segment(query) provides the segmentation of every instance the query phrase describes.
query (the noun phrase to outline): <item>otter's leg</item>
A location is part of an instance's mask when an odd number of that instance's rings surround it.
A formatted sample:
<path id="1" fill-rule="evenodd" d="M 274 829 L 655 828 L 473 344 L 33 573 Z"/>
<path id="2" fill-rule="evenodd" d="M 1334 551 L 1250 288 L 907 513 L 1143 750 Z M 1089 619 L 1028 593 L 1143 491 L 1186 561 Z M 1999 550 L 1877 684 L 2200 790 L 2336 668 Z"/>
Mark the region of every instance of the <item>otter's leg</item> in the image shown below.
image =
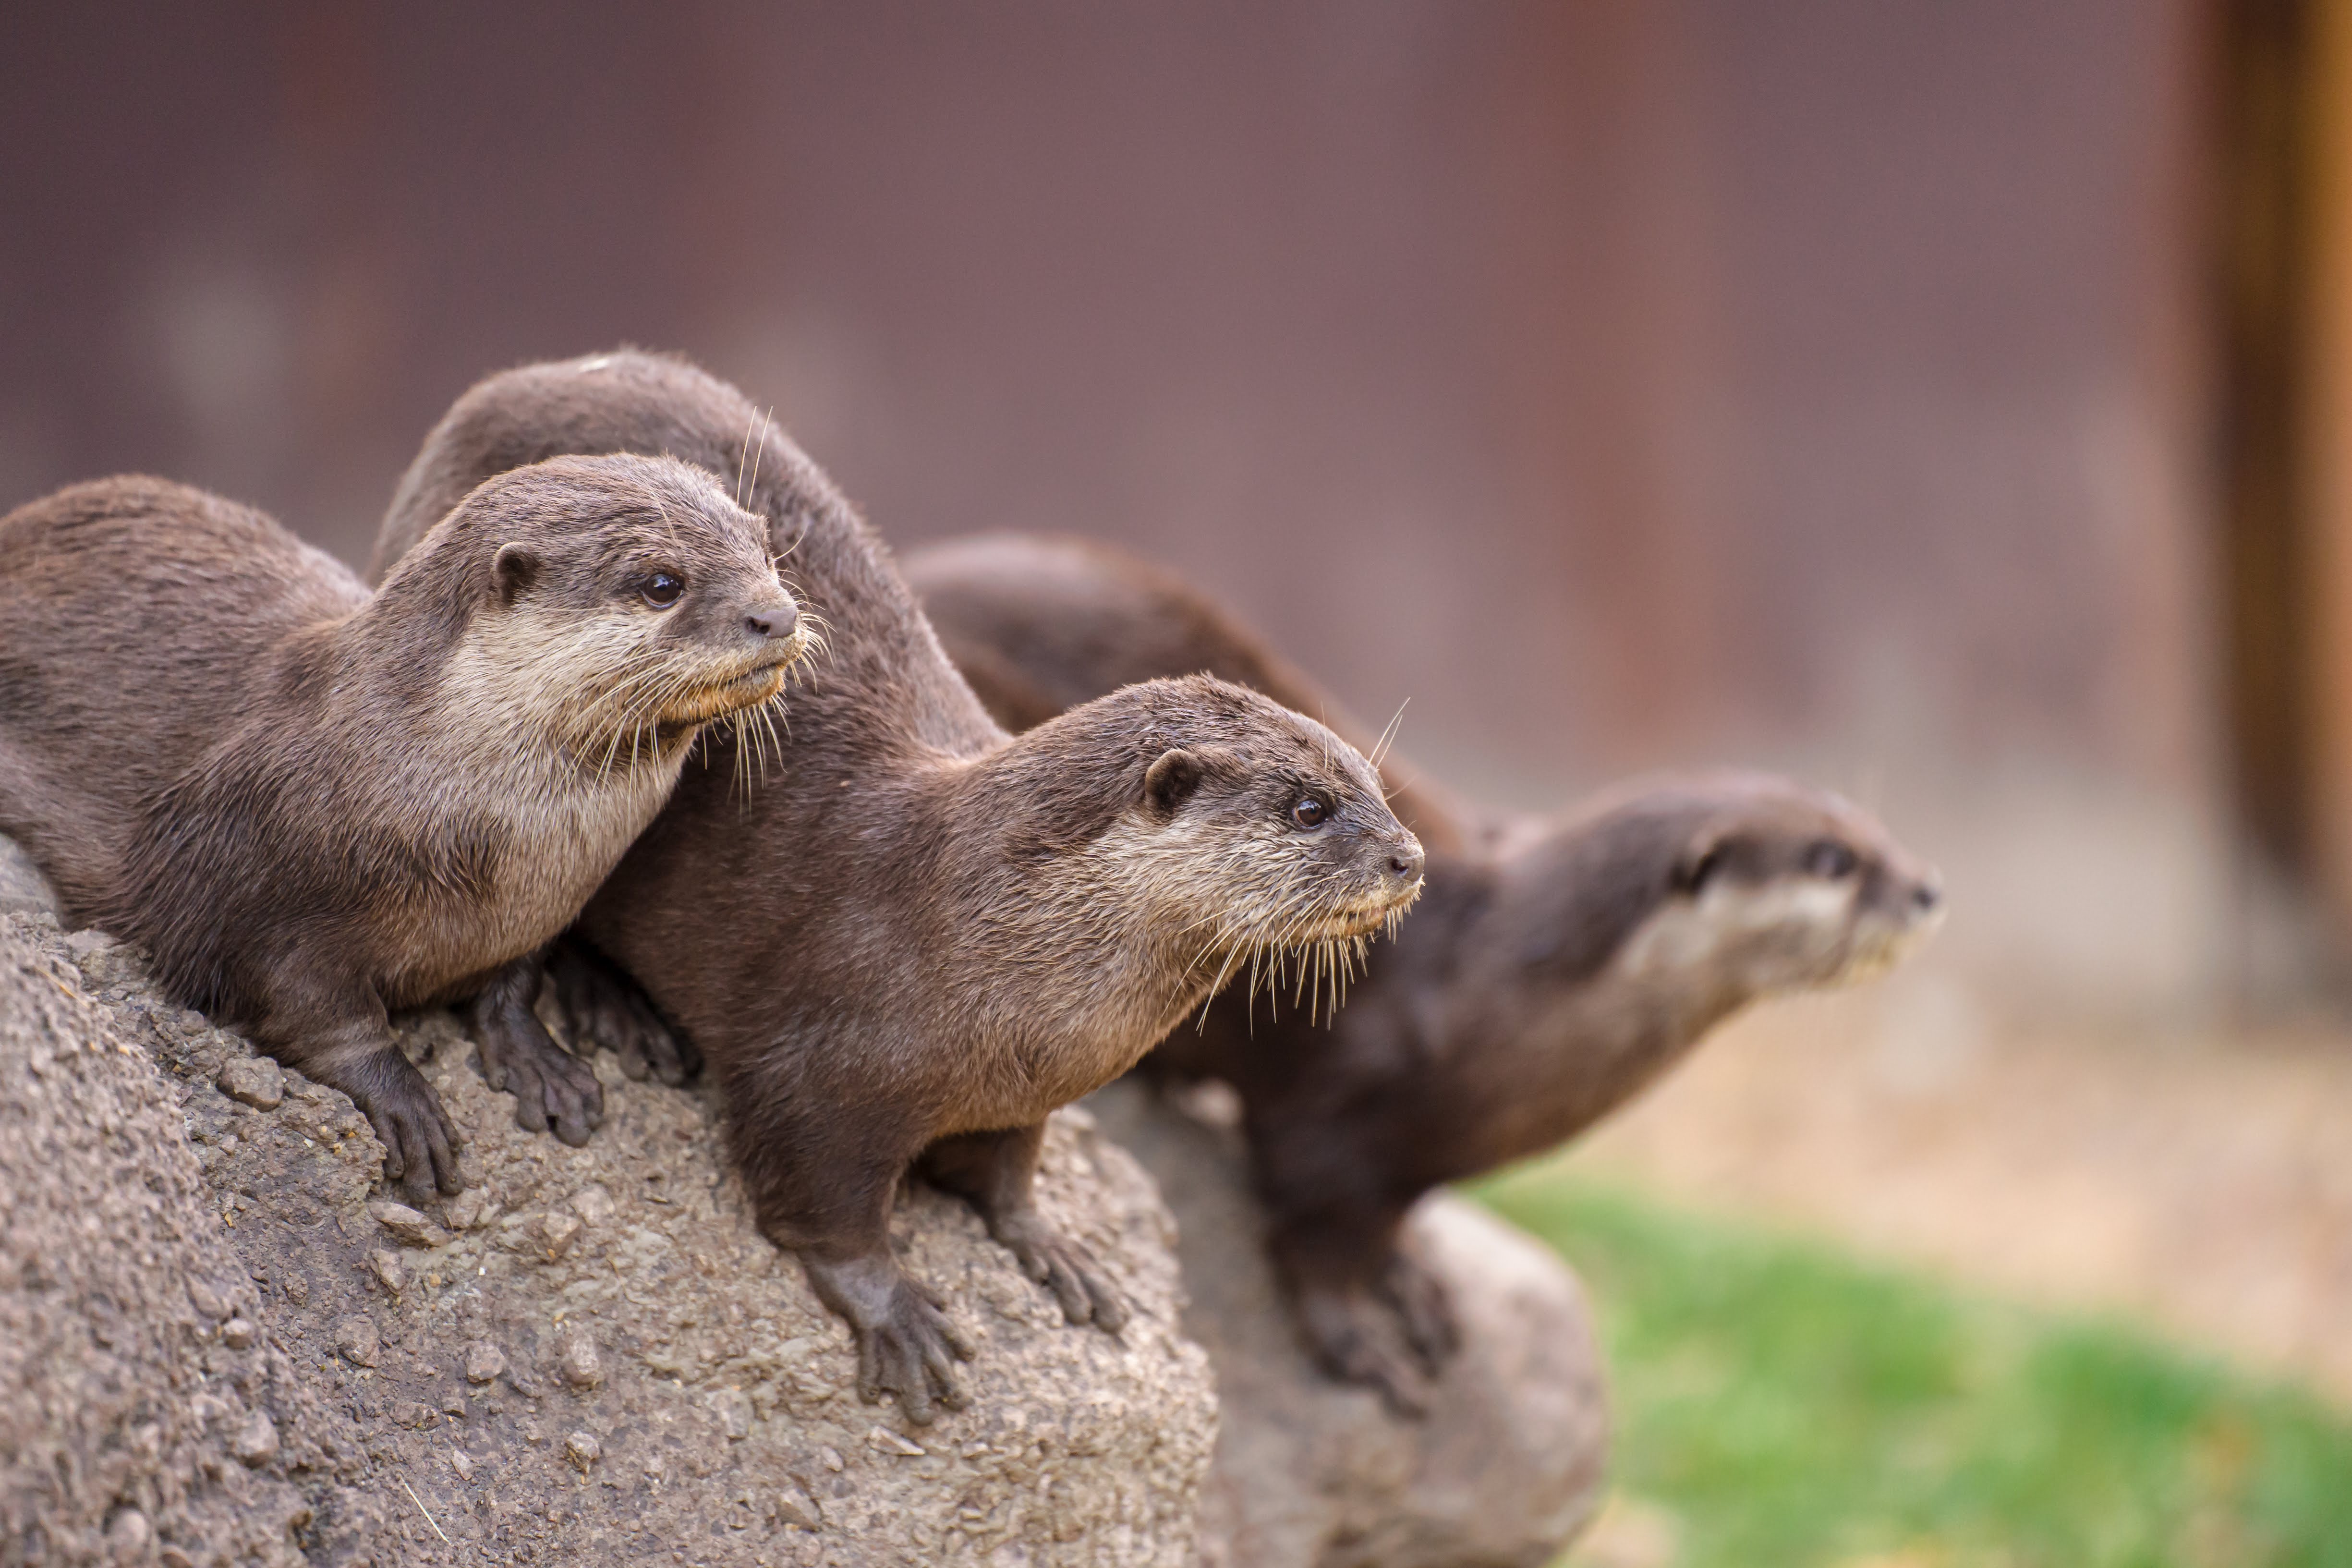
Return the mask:
<path id="1" fill-rule="evenodd" d="M 929 1424 L 939 1407 L 961 1410 L 967 1402 L 951 1363 L 971 1360 L 976 1348 L 946 1315 L 943 1297 L 903 1271 L 888 1243 L 888 1216 L 904 1159 L 857 1158 L 851 1142 L 818 1150 L 804 1175 L 822 1171 L 822 1179 L 800 1180 L 778 1160 L 746 1159 L 745 1171 L 765 1235 L 800 1256 L 810 1284 L 823 1303 L 851 1324 L 858 1347 L 858 1394 L 868 1403 L 893 1394 L 911 1424 Z"/>
<path id="2" fill-rule="evenodd" d="M 1394 1414 L 1417 1418 L 1427 1413 L 1431 1382 L 1459 1341 L 1444 1285 L 1397 1246 L 1398 1214 L 1366 1212 L 1280 1216 L 1267 1242 L 1271 1259 L 1306 1347 L 1329 1376 L 1376 1389 Z"/>
<path id="3" fill-rule="evenodd" d="M 541 999 L 550 1005 L 572 1050 L 584 1058 L 601 1046 L 615 1050 L 624 1073 L 634 1080 L 644 1081 L 650 1074 L 670 1087 L 679 1087 L 701 1068 L 699 1054 L 665 1024 L 635 980 L 605 959 L 574 932 L 559 937 L 547 954 Z"/>
<path id="4" fill-rule="evenodd" d="M 983 1218 L 992 1237 L 1010 1250 L 1029 1277 L 1048 1286 L 1072 1324 L 1091 1322 L 1116 1334 L 1130 1316 L 1128 1304 L 1087 1249 L 1053 1226 L 1034 1205 L 1034 1178 L 1042 1148 L 1045 1123 L 1029 1127 L 997 1132 L 959 1134 L 936 1142 L 924 1153 L 917 1169 L 932 1184 L 965 1198 Z"/>
<path id="5" fill-rule="evenodd" d="M 433 1088 L 406 1058 L 393 1037 L 385 1010 L 373 994 L 307 997 L 281 992 L 272 996 L 257 1032 L 275 1058 L 317 1081 L 345 1093 L 366 1118 L 385 1151 L 383 1177 L 421 1199 L 436 1187 L 446 1196 L 464 1190 L 457 1156 L 463 1143 Z"/>
<path id="6" fill-rule="evenodd" d="M 517 1124 L 531 1131 L 553 1131 L 568 1145 L 582 1146 L 603 1118 L 603 1089 L 588 1066 L 562 1048 L 541 1024 L 531 1006 L 542 979 L 541 959 L 535 955 L 517 960 L 496 972 L 465 1010 L 478 1048 L 482 1074 L 492 1089 L 515 1094 Z"/>

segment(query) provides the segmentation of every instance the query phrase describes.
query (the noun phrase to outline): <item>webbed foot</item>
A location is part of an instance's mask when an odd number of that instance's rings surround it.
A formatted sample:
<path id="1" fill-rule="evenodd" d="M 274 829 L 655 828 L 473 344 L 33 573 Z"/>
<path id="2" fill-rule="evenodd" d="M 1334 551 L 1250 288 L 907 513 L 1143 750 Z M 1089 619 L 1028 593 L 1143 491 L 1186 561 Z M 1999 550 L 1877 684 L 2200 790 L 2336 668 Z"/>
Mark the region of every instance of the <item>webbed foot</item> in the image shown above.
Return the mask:
<path id="1" fill-rule="evenodd" d="M 803 1265 L 813 1288 L 824 1302 L 850 1323 L 858 1349 L 857 1389 L 861 1398 L 874 1404 L 886 1394 L 895 1396 L 910 1424 L 929 1425 L 939 1408 L 960 1410 L 969 1403 L 951 1363 L 971 1359 L 975 1347 L 946 1315 L 944 1299 L 906 1275 L 887 1250 L 832 1263 L 803 1255 Z"/>
<path id="2" fill-rule="evenodd" d="M 614 1049 L 625 1076 L 641 1082 L 650 1075 L 671 1087 L 679 1087 L 698 1071 L 702 1061 L 692 1045 L 671 1031 L 631 977 L 572 937 L 556 942 L 544 961 L 544 994 L 573 1052 L 585 1058 L 600 1046 Z"/>
<path id="3" fill-rule="evenodd" d="M 603 1092 L 590 1067 L 561 1047 L 540 1022 L 530 1005 L 542 975 L 536 957 L 517 961 L 498 972 L 467 1008 L 468 1022 L 478 1047 L 481 1070 L 490 1088 L 515 1095 L 517 1124 L 532 1132 L 551 1131 L 568 1145 L 582 1146 L 603 1119 Z"/>
<path id="4" fill-rule="evenodd" d="M 1433 1379 L 1461 1347 L 1461 1333 L 1449 1292 L 1442 1279 L 1402 1248 L 1391 1251 L 1380 1279 L 1379 1294 L 1394 1312 L 1406 1344 L 1425 1373 Z"/>
<path id="5" fill-rule="evenodd" d="M 1084 1245 L 1061 1234 L 1032 1205 L 992 1219 L 990 1226 L 994 1238 L 1007 1247 L 1028 1277 L 1045 1285 L 1057 1300 L 1068 1321 L 1076 1326 L 1090 1322 L 1114 1335 L 1128 1322 L 1131 1311 L 1124 1297 Z"/>
<path id="6" fill-rule="evenodd" d="M 454 1195 L 465 1188 L 457 1158 L 463 1143 L 434 1089 L 396 1047 L 387 1047 L 327 1077 L 313 1067 L 313 1076 L 349 1095 L 384 1148 L 383 1176 L 420 1201 L 436 1190 L 443 1195 Z"/>
<path id="7" fill-rule="evenodd" d="M 1415 1420 L 1425 1416 L 1430 1406 L 1432 1376 L 1417 1352 L 1406 1343 L 1406 1334 L 1393 1308 L 1358 1283 L 1301 1286 L 1292 1292 L 1292 1307 L 1301 1335 L 1318 1363 L 1333 1378 L 1367 1386 L 1378 1392 L 1392 1414 Z"/>

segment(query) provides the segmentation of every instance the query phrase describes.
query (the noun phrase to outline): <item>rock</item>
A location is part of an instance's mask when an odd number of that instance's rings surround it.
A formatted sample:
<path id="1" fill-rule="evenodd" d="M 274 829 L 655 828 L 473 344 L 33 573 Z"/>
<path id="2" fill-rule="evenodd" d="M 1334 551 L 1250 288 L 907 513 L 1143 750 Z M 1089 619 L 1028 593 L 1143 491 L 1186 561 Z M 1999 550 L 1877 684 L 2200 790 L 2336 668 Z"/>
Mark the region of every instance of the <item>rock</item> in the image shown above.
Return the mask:
<path id="1" fill-rule="evenodd" d="M 604 1375 L 601 1357 L 593 1336 L 584 1329 L 573 1328 L 557 1339 L 558 1372 L 563 1383 L 575 1389 L 586 1390 L 594 1388 L 603 1383 Z"/>
<path id="2" fill-rule="evenodd" d="M 606 1189 L 597 1184 L 592 1184 L 572 1194 L 569 1204 L 584 1226 L 593 1227 L 608 1222 L 614 1212 L 614 1199 Z"/>
<path id="3" fill-rule="evenodd" d="M 398 1254 L 388 1249 L 377 1248 L 368 1254 L 367 1263 L 371 1271 L 385 1289 L 396 1297 L 407 1287 L 408 1279 L 405 1266 Z"/>
<path id="4" fill-rule="evenodd" d="M 234 1058 L 222 1067 L 216 1079 L 217 1088 L 230 1098 L 258 1110 L 273 1110 L 284 1101 L 285 1075 L 277 1062 L 268 1058 L 243 1056 Z"/>
<path id="5" fill-rule="evenodd" d="M 267 1413 L 256 1410 L 238 1429 L 231 1444 L 232 1454 L 248 1468 L 258 1468 L 276 1457 L 278 1450 L 278 1436 L 275 1425 Z"/>
<path id="6" fill-rule="evenodd" d="M 215 1321 L 228 1318 L 234 1310 L 230 1293 L 202 1275 L 192 1275 L 187 1281 L 187 1291 L 191 1301 L 201 1314 Z"/>
<path id="7" fill-rule="evenodd" d="M 602 1455 L 601 1444 L 594 1435 L 585 1431 L 573 1431 L 565 1439 L 564 1451 L 567 1458 L 584 1475 Z"/>
<path id="8" fill-rule="evenodd" d="M 917 1184 L 902 1198 L 892 1237 L 916 1275 L 944 1291 L 980 1353 L 963 1372 L 971 1404 L 924 1430 L 920 1458 L 871 1448 L 865 1434 L 890 1412 L 858 1401 L 849 1335 L 815 1300 L 798 1265 L 759 1237 L 739 1183 L 723 1165 L 712 1094 L 628 1080 L 603 1057 L 606 1119 L 584 1149 L 515 1127 L 511 1097 L 487 1089 L 453 1018 L 402 1024 L 402 1037 L 466 1139 L 488 1209 L 415 1261 L 396 1295 L 383 1289 L 370 1256 L 393 1239 L 369 1210 L 382 1152 L 341 1094 L 304 1095 L 311 1143 L 287 1112 L 254 1117 L 215 1087 L 225 1062 L 253 1056 L 242 1039 L 213 1029 L 191 1039 L 126 949 L 89 949 L 127 998 L 115 1006 L 62 989 L 80 983 L 55 928 L 0 916 L 0 1180 L 11 1201 L 0 1243 L 0 1541 L 37 1523 L 55 1563 L 98 1561 L 110 1512 L 135 1498 L 159 1544 L 185 1562 L 619 1565 L 667 1560 L 681 1543 L 710 1567 L 965 1560 L 1047 1565 L 1195 1563 L 1193 1523 L 1211 1449 L 1213 1398 L 1206 1358 L 1179 1333 L 1167 1215 L 1135 1163 L 1071 1117 L 1050 1129 L 1040 1201 L 1105 1258 L 1138 1309 L 1119 1338 L 1072 1326 L 961 1204 Z M 239 1385 L 198 1377 L 220 1350 L 184 1283 L 268 1280 L 223 1296 L 257 1331 Z M 446 1412 L 457 1348 L 479 1344 L 515 1364 L 467 1390 L 464 1420 L 401 1426 L 394 1411 Z M 583 1225 L 562 1258 L 503 1247 L 498 1215 L 553 1213 Z M 593 1327 L 600 1380 L 583 1388 L 563 1378 L 557 1322 Z M 278 1433 L 277 1458 L 249 1469 L 229 1449 L 244 1421 L 265 1408 Z M 739 1439 L 709 1398 L 740 1390 L 751 1415 Z M 571 1432 L 592 1434 L 601 1449 L 584 1479 L 568 1448 Z M 233 1388 L 238 1403 L 206 1425 L 193 1405 Z M 188 1128 L 214 1130 L 212 1170 L 194 1161 Z M 575 1198 L 593 1185 L 613 1205 L 586 1224 Z M 140 1422 L 161 1426 L 153 1458 L 128 1437 Z M 452 1458 L 458 1429 L 472 1475 Z"/>
<path id="9" fill-rule="evenodd" d="M 1326 1380 L 1298 1347 L 1257 1239 L 1264 1219 L 1251 1196 L 1238 1134 L 1190 1119 L 1135 1083 L 1121 1081 L 1087 1100 L 1105 1131 L 1152 1171 L 1181 1227 L 1179 1252 L 1190 1300 L 1183 1321 L 1215 1364 L 1222 1407 L 1213 1470 L 1200 1515 L 1203 1562 L 1227 1568 L 1412 1568 L 1550 1563 L 1591 1518 L 1601 1499 L 1608 1427 L 1605 1385 L 1590 1312 L 1575 1277 L 1548 1250 L 1469 1203 L 1442 1194 L 1423 1203 L 1408 1220 L 1408 1243 L 1452 1288 L 1465 1345 L 1437 1384 L 1433 1412 L 1418 1423 L 1389 1416 L 1374 1394 Z"/>
<path id="10" fill-rule="evenodd" d="M 234 1424 L 214 1420 L 213 1326 L 236 1297 L 222 1282 L 244 1279 L 247 1269 L 218 1217 L 221 1199 L 195 1162 L 174 1088 L 111 1011 L 86 995 L 63 937 L 45 917 L 0 916 L 0 1191 L 7 1194 L 0 1240 L 0 1560 L 77 1564 L 118 1562 L 287 1563 L 286 1521 L 310 1507 L 299 1484 L 269 1469 L 249 1470 L 231 1450 Z M 236 1356 L 243 1398 L 275 1411 L 280 1446 L 319 1457 L 322 1441 L 357 1440 L 285 1355 L 263 1344 Z"/>
<path id="11" fill-rule="evenodd" d="M 868 1430 L 867 1438 L 869 1445 L 880 1452 L 907 1457 L 921 1457 L 928 1453 L 926 1449 L 898 1433 L 877 1425 Z"/>
<path id="12" fill-rule="evenodd" d="M 539 1216 L 532 1226 L 541 1256 L 549 1262 L 557 1262 L 567 1257 L 583 1227 L 582 1220 L 569 1212 L 551 1211 Z"/>
<path id="13" fill-rule="evenodd" d="M 457 1195 L 446 1201 L 444 1206 L 444 1216 L 450 1229 L 460 1232 L 475 1229 L 488 1223 L 496 1214 L 496 1205 L 478 1188 L 469 1188 Z"/>
<path id="14" fill-rule="evenodd" d="M 470 1480 L 476 1468 L 476 1463 L 463 1449 L 452 1448 L 449 1454 L 449 1460 L 452 1468 L 461 1480 Z"/>
<path id="15" fill-rule="evenodd" d="M 379 1201 L 367 1205 L 367 1211 L 383 1229 L 406 1247 L 429 1248 L 446 1245 L 452 1239 L 449 1234 L 417 1210 L 397 1202 Z"/>
<path id="16" fill-rule="evenodd" d="M 138 1508 L 126 1508 L 118 1513 L 106 1531 L 106 1540 L 119 1560 L 136 1562 L 145 1553 L 152 1541 L 152 1528 L 145 1513 Z"/>
<path id="17" fill-rule="evenodd" d="M 0 835 L 0 914 L 45 915 L 54 919 L 62 918 L 62 908 L 51 885 L 24 849 L 14 840 Z"/>
<path id="18" fill-rule="evenodd" d="M 496 1344 L 477 1341 L 467 1348 L 463 1363 L 463 1374 L 468 1382 L 478 1384 L 492 1383 L 507 1369 L 507 1359 Z"/>
<path id="19" fill-rule="evenodd" d="M 230 1318 L 223 1326 L 221 1332 L 222 1342 L 230 1349 L 242 1350 L 250 1348 L 257 1338 L 257 1330 L 251 1321 L 241 1316 Z"/>
<path id="20" fill-rule="evenodd" d="M 822 1509 L 812 1495 L 797 1484 L 785 1488 L 777 1494 L 775 1500 L 776 1512 L 780 1522 L 808 1531 L 822 1529 Z"/>
<path id="21" fill-rule="evenodd" d="M 362 1314 L 341 1318 L 333 1327 L 333 1341 L 337 1352 L 346 1361 L 356 1367 L 368 1368 L 375 1366 L 380 1347 L 378 1331 L 372 1319 Z"/>

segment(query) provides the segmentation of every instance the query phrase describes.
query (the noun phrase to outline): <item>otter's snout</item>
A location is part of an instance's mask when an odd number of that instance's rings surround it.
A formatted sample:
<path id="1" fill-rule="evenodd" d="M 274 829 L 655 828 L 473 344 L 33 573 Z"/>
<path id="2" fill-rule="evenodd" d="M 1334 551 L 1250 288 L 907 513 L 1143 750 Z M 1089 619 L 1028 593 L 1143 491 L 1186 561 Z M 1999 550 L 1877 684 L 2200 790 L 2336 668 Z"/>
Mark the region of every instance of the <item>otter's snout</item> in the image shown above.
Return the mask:
<path id="1" fill-rule="evenodd" d="M 1388 861 L 1389 870 L 1401 882 L 1408 887 L 1420 881 L 1424 869 L 1425 855 L 1417 839 L 1409 837 L 1391 849 Z"/>
<path id="2" fill-rule="evenodd" d="M 788 595 L 780 595 L 775 599 L 752 605 L 744 615 L 743 625 L 748 634 L 756 640 L 764 641 L 779 640 L 791 637 L 796 631 L 800 614 L 799 605 Z"/>

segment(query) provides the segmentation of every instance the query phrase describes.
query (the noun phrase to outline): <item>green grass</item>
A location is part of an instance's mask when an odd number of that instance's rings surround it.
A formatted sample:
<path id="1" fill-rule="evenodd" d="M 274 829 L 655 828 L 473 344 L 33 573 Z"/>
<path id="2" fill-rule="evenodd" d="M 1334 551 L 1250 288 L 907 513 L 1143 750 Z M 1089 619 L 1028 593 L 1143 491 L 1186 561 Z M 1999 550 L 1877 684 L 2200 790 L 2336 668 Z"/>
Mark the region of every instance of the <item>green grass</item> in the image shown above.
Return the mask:
<path id="1" fill-rule="evenodd" d="M 1881 1561 L 1915 1568 L 2227 1568 L 2352 1563 L 2352 1422 L 2302 1393 L 2245 1378 L 2115 1323 L 2038 1313 L 1975 1297 L 1927 1277 L 1864 1264 L 1828 1247 L 1686 1215 L 1594 1179 L 1538 1165 L 1483 1184 L 1473 1194 L 1564 1253 L 1591 1288 L 1611 1363 L 1616 1405 L 1615 1488 L 1673 1516 L 1678 1568 L 1822 1568 Z"/>

